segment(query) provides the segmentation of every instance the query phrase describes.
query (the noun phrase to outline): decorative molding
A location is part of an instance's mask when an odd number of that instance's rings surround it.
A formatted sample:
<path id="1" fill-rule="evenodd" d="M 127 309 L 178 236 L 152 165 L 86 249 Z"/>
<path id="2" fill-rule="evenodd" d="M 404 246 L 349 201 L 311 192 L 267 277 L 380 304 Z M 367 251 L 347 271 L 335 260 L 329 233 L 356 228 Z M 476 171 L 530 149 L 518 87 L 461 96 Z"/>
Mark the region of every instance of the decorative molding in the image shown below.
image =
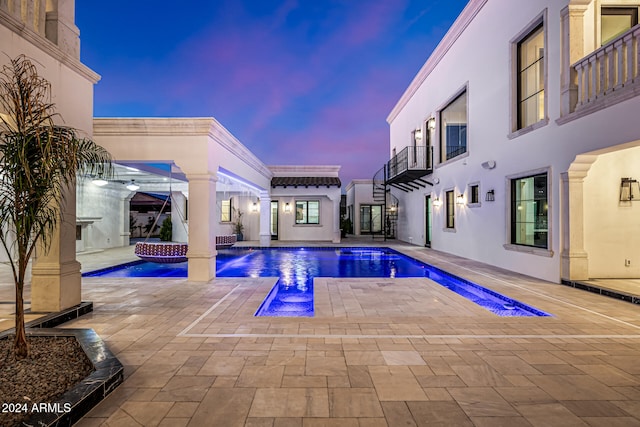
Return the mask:
<path id="1" fill-rule="evenodd" d="M 266 165 L 260 160 L 230 132 L 214 118 L 211 118 L 212 124 L 209 133 L 209 137 L 216 141 L 221 146 L 233 154 L 240 160 L 252 168 L 261 175 L 268 179 L 272 178 L 272 173 Z"/>
<path id="2" fill-rule="evenodd" d="M 640 84 L 634 84 L 623 87 L 614 91 L 576 108 L 575 111 L 557 119 L 556 122 L 559 125 L 563 125 L 572 121 L 589 115 L 636 97 L 640 95 Z"/>
<path id="3" fill-rule="evenodd" d="M 268 168 L 275 176 L 309 176 L 313 175 L 318 176 L 338 176 L 341 166 L 335 165 L 269 165 Z"/>
<path id="4" fill-rule="evenodd" d="M 213 118 L 94 118 L 93 123 L 93 129 L 94 135 L 102 135 L 106 136 L 121 135 L 138 135 L 161 136 L 183 135 L 192 136 L 207 136 L 212 126 Z"/>
<path id="5" fill-rule="evenodd" d="M 552 258 L 554 254 L 553 250 L 541 248 L 527 246 L 523 246 L 514 244 L 504 244 L 503 247 L 505 250 L 512 251 L 534 255 L 543 257 Z"/>
<path id="6" fill-rule="evenodd" d="M 22 22 L 3 9 L 0 9 L 0 24 L 41 50 L 73 71 L 95 84 L 100 80 L 101 76 L 75 58 L 71 55 L 64 52 L 54 43 L 29 28 Z"/>
<path id="7" fill-rule="evenodd" d="M 272 174 L 268 167 L 263 163 L 245 146 L 213 117 L 200 117 L 198 118 L 93 118 L 93 136 L 141 135 L 148 136 L 202 136 L 207 137 L 231 153 L 248 166 L 266 178 L 271 180 Z"/>
<path id="8" fill-rule="evenodd" d="M 547 126 L 549 122 L 549 118 L 547 117 L 535 123 L 524 128 L 522 128 L 508 134 L 507 137 L 510 140 L 512 140 L 529 133 L 540 128 Z"/>
<path id="9" fill-rule="evenodd" d="M 389 125 L 396 117 L 418 90 L 422 84 L 439 63 L 486 3 L 489 0 L 471 0 L 463 10 L 426 62 L 422 67 L 391 112 L 387 118 Z"/>

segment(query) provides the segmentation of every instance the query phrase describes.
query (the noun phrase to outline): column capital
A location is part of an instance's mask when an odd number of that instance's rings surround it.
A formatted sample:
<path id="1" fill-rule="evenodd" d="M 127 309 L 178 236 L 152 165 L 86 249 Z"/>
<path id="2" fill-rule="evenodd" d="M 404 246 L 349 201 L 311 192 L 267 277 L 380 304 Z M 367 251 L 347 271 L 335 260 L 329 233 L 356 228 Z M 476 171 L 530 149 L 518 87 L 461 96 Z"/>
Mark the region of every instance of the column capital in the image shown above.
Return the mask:
<path id="1" fill-rule="evenodd" d="M 206 173 L 197 173 L 187 174 L 186 177 L 188 181 L 207 181 L 214 182 L 214 183 L 218 181 L 218 178 L 217 173 L 213 172 L 210 172 Z"/>

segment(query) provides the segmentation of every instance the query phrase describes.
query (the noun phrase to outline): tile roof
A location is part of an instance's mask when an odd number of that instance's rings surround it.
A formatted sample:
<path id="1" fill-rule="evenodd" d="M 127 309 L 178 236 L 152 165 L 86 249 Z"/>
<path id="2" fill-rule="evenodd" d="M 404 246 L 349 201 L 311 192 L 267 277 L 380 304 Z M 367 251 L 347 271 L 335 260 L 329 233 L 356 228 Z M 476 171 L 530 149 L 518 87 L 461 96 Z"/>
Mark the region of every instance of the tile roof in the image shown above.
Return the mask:
<path id="1" fill-rule="evenodd" d="M 279 186 L 284 187 L 318 187 L 323 186 L 330 187 L 332 186 L 341 187 L 341 182 L 339 178 L 335 177 L 273 177 L 271 181 L 271 186 L 275 187 Z"/>

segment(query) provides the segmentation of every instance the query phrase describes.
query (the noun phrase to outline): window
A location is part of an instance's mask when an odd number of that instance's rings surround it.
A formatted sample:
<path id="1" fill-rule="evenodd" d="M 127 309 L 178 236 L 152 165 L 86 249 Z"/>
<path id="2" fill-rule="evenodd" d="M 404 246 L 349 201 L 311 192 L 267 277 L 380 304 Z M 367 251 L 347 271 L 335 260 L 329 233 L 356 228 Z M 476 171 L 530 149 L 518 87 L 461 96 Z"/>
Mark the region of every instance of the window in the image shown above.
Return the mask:
<path id="1" fill-rule="evenodd" d="M 411 142 L 411 149 L 409 162 L 412 167 L 415 167 L 417 163 L 417 158 L 418 148 L 417 148 L 420 144 L 422 140 L 422 129 L 418 129 L 412 131 Z"/>
<path id="2" fill-rule="evenodd" d="M 545 99 L 544 82 L 545 78 L 544 57 L 544 26 L 540 24 L 520 41 L 517 45 L 517 129 L 525 128 L 534 124 L 544 119 L 545 113 Z"/>
<path id="3" fill-rule="evenodd" d="M 601 45 L 605 45 L 630 29 L 634 26 L 638 24 L 638 8 L 612 7 L 601 8 Z"/>
<path id="4" fill-rule="evenodd" d="M 476 204 L 480 203 L 479 194 L 479 184 L 473 184 L 469 186 L 469 189 L 470 199 L 469 203 L 472 204 Z"/>
<path id="5" fill-rule="evenodd" d="M 446 229 L 453 229 L 455 226 L 455 204 L 454 191 L 450 190 L 445 192 L 446 200 Z"/>
<path id="6" fill-rule="evenodd" d="M 467 152 L 467 94 L 465 90 L 461 95 L 458 96 L 440 112 L 441 145 L 442 151 L 441 161 L 446 161 Z"/>
<path id="7" fill-rule="evenodd" d="M 220 221 L 223 222 L 231 222 L 232 216 L 232 199 L 227 199 L 229 200 L 222 200 L 221 203 L 221 214 Z"/>
<path id="8" fill-rule="evenodd" d="M 543 248 L 548 248 L 548 196 L 547 173 L 540 174 L 511 180 L 511 243 L 513 244 Z"/>
<path id="9" fill-rule="evenodd" d="M 296 201 L 296 224 L 319 224 L 319 209 L 320 201 Z"/>

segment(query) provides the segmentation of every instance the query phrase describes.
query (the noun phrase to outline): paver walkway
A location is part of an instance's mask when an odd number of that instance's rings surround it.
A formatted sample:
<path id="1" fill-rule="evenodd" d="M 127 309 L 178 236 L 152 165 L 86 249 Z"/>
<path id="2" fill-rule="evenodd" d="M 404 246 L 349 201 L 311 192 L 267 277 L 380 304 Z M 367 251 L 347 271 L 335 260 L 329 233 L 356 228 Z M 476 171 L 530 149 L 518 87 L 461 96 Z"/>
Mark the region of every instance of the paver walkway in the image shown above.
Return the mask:
<path id="1" fill-rule="evenodd" d="M 379 426 L 640 426 L 640 306 L 515 274 L 475 262 L 415 247 L 399 246 L 402 251 L 554 315 L 546 318 L 501 318 L 426 279 L 315 279 L 316 313 L 314 318 L 256 318 L 252 315 L 276 280 L 272 278 L 217 279 L 202 285 L 179 279 L 83 279 L 83 299 L 94 301 L 94 312 L 62 326 L 94 328 L 125 366 L 125 382 L 77 425 L 82 426 Z"/>

